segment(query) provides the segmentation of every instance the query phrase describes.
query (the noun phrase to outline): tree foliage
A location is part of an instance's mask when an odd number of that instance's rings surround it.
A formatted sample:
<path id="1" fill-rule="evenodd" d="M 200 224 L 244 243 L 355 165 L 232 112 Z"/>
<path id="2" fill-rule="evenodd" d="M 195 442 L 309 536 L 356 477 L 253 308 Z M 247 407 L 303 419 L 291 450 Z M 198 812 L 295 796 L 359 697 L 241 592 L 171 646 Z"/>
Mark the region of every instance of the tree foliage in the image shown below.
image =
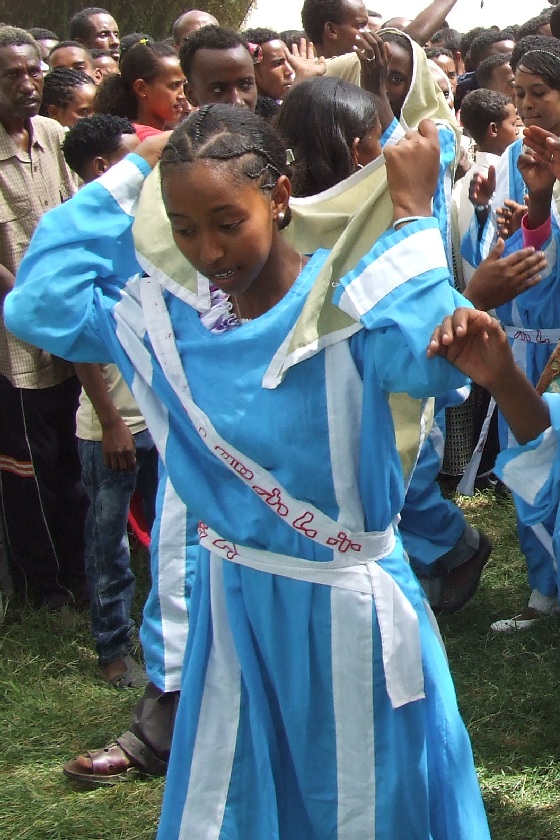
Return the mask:
<path id="1" fill-rule="evenodd" d="M 253 4 L 255 0 L 201 0 L 195 3 L 188 3 L 184 0 L 109 0 L 55 0 L 0 0 L 0 21 L 23 28 L 36 27 L 44 27 L 55 31 L 61 39 L 68 36 L 68 22 L 74 13 L 89 6 L 99 6 L 108 9 L 117 21 L 122 35 L 134 31 L 143 31 L 158 39 L 170 36 L 173 22 L 183 12 L 192 8 L 204 10 L 214 15 L 222 25 L 238 28 Z"/>

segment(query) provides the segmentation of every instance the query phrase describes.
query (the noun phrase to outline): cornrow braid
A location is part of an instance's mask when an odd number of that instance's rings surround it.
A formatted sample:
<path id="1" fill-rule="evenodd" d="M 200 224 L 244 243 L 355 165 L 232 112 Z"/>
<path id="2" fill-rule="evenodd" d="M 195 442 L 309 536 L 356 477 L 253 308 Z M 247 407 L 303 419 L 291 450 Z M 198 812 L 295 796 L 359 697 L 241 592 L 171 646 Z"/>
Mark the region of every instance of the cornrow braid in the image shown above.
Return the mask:
<path id="1" fill-rule="evenodd" d="M 53 105 L 59 107 L 63 107 L 72 101 L 74 89 L 81 86 L 94 84 L 93 79 L 87 74 L 82 71 L 67 67 L 61 67 L 53 70 L 45 77 L 42 101 L 39 113 L 44 116 L 48 116 L 48 106 Z"/>
<path id="2" fill-rule="evenodd" d="M 278 178 L 287 171 L 285 146 L 276 131 L 264 120 L 246 109 L 229 105 L 213 104 L 203 106 L 175 129 L 162 155 L 160 165 L 162 177 L 173 167 L 193 163 L 199 160 L 209 160 L 235 163 L 234 176 L 259 182 L 258 187 L 265 191 L 273 188 Z"/>

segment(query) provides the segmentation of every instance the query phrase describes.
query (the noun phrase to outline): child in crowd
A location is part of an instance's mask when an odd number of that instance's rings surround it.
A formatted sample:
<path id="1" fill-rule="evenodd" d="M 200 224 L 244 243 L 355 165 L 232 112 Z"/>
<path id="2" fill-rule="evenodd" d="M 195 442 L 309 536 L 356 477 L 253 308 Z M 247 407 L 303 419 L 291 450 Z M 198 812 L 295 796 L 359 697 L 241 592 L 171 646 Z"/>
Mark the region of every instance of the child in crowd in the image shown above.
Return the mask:
<path id="1" fill-rule="evenodd" d="M 74 125 L 77 120 L 93 115 L 93 103 L 96 89 L 92 78 L 81 71 L 62 67 L 50 72 L 45 78 L 40 114 L 55 119 L 66 129 Z"/>
<path id="2" fill-rule="evenodd" d="M 157 481 L 157 451 L 134 399 L 115 365 L 75 364 L 76 371 L 83 387 L 76 419 L 76 429 L 82 472 L 82 482 L 90 500 L 85 529 L 85 563 L 90 599 L 91 624 L 102 676 L 116 688 L 134 688 L 144 685 L 147 680 L 142 668 L 133 657 L 132 620 L 130 615 L 136 580 L 131 570 L 127 526 L 130 501 L 136 486 L 141 490 L 147 524 L 151 527 L 154 518 Z M 97 115 L 80 121 L 67 134 L 62 148 L 68 164 L 85 183 L 91 182 L 137 147 L 139 142 L 131 123 L 127 119 L 106 115 Z"/>
<path id="3" fill-rule="evenodd" d="M 410 838 L 411 833 L 451 840 L 487 840 L 489 835 L 466 734 L 461 723 L 443 650 L 392 523 L 402 506 L 404 486 L 388 401 L 390 391 L 407 390 L 419 398 L 461 386 L 465 380 L 442 360 L 427 360 L 425 349 L 434 325 L 461 300 L 449 282 L 446 259 L 430 204 L 440 168 L 436 128 L 428 121 L 385 152 L 392 225 L 353 271 L 341 256 L 341 247 L 308 256 L 294 249 L 279 231 L 290 219 L 285 147 L 268 126 L 244 108 L 203 107 L 176 130 L 161 160 L 162 193 L 178 251 L 199 271 L 195 287 L 181 286 L 181 276 L 125 280 L 133 203 L 157 151 L 128 158 L 82 192 L 66 212 L 50 215 L 36 237 L 5 310 L 9 328 L 78 361 L 117 361 L 146 416 L 177 491 L 200 519 L 201 552 L 192 607 L 192 620 L 159 837 L 173 840 L 188 826 L 189 834 L 255 840 L 270 836 Z M 327 335 L 298 358 L 288 358 L 288 337 L 313 328 L 320 315 Z M 212 318 L 212 303 L 223 314 L 223 299 L 209 283 L 229 298 L 233 309 L 226 321 Z M 262 383 L 283 368 L 277 386 Z M 345 243 L 354 245 L 354 226 L 349 224 Z M 45 284 L 46 270 L 57 283 Z M 80 261 L 68 258 L 78 247 Z"/>

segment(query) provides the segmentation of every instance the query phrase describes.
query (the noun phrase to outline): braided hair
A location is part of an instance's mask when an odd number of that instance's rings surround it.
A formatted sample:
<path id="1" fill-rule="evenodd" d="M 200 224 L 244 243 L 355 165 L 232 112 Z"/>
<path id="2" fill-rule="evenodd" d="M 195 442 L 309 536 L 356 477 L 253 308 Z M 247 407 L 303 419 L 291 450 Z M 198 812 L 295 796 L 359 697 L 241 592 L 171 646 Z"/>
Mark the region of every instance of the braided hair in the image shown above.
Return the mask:
<path id="1" fill-rule="evenodd" d="M 42 101 L 39 113 L 43 116 L 49 116 L 48 111 L 49 106 L 53 105 L 59 108 L 63 108 L 69 104 L 73 98 L 75 88 L 87 85 L 93 85 L 94 83 L 91 77 L 82 71 L 67 67 L 61 67 L 53 70 L 45 77 Z"/>
<path id="2" fill-rule="evenodd" d="M 241 182 L 248 180 L 265 192 L 271 192 L 280 176 L 287 174 L 286 149 L 278 134 L 266 121 L 245 108 L 221 104 L 210 104 L 202 107 L 174 130 L 161 156 L 160 167 L 162 180 L 169 175 L 174 168 L 191 164 L 201 160 L 220 162 L 231 162 L 232 176 Z"/>
<path id="3" fill-rule="evenodd" d="M 560 43 L 557 39 L 533 35 L 521 39 L 516 45 L 511 57 L 511 65 L 514 72 L 521 66 L 532 74 L 540 76 L 549 87 L 556 90 L 560 90 Z"/>

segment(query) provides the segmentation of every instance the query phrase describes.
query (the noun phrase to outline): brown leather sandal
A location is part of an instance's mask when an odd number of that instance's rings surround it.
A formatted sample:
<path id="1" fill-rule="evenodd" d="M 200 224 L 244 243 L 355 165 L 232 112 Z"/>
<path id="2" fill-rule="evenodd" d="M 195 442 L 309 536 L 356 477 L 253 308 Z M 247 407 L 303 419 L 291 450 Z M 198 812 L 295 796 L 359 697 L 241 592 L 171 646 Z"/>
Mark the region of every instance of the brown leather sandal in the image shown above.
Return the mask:
<path id="1" fill-rule="evenodd" d="M 140 773 L 140 769 L 115 741 L 101 749 L 89 751 L 67 762 L 64 766 L 63 771 L 71 779 L 90 786 L 111 785 L 137 777 Z"/>

